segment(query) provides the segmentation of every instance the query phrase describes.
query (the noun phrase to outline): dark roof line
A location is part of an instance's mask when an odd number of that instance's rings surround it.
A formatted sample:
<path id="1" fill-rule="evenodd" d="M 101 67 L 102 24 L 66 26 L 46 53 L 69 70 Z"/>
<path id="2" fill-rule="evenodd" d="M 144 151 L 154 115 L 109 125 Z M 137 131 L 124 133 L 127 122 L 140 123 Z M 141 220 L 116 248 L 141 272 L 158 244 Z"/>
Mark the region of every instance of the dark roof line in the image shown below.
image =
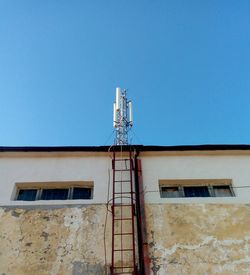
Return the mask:
<path id="1" fill-rule="evenodd" d="M 144 151 L 205 151 L 228 150 L 250 150 L 250 144 L 209 144 L 205 145 L 185 145 L 169 146 L 139 145 L 128 145 L 122 146 L 122 150 L 125 151 L 129 151 L 131 147 L 131 149 L 143 152 Z M 115 150 L 116 152 L 121 150 L 121 146 L 40 146 L 10 147 L 2 146 L 0 148 L 0 152 L 106 152 Z"/>

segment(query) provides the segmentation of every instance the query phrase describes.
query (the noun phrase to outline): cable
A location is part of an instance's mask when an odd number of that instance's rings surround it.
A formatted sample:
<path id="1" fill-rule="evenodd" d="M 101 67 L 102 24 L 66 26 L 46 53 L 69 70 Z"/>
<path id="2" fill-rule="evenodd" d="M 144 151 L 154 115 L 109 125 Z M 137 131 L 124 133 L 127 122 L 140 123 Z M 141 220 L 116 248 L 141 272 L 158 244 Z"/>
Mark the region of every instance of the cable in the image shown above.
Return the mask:
<path id="1" fill-rule="evenodd" d="M 233 189 L 242 188 L 250 188 L 250 186 L 232 186 Z"/>
<path id="2" fill-rule="evenodd" d="M 104 146 L 108 144 L 106 143 L 110 140 L 111 136 L 113 136 L 115 130 L 113 129 L 112 133 L 109 135 L 104 144 Z"/>
<path id="3" fill-rule="evenodd" d="M 138 140 L 139 144 L 143 144 L 143 143 L 139 137 L 138 137 L 133 129 L 134 128 L 129 129 L 131 130 L 131 132 L 137 140 Z"/>
<path id="4" fill-rule="evenodd" d="M 105 267 L 105 274 L 108 275 L 107 268 L 107 256 L 106 239 L 106 231 L 107 225 L 108 211 L 109 213 L 108 207 L 109 201 L 110 185 L 110 168 L 108 168 L 108 187 L 107 196 L 106 211 L 105 215 L 104 230 L 104 251 Z"/>
<path id="5" fill-rule="evenodd" d="M 142 194 L 151 193 L 155 193 L 155 192 L 159 193 L 161 191 L 157 190 L 146 190 L 146 186 L 145 189 L 145 190 L 140 193 Z M 250 186 L 234 186 L 230 187 L 233 189 L 237 189 L 240 188 L 238 189 L 242 188 L 240 189 L 246 188 L 250 188 Z M 214 185 L 215 187 L 217 186 L 215 185 Z"/>
<path id="6" fill-rule="evenodd" d="M 104 230 L 104 250 L 105 268 L 105 275 L 107 275 L 110 273 L 107 270 L 107 255 L 106 238 L 106 233 L 107 227 L 108 213 L 109 211 L 112 215 L 112 210 L 111 212 L 108 208 L 110 204 L 110 201 L 112 201 L 112 198 L 110 199 L 109 200 L 110 190 L 111 179 L 110 174 L 110 168 L 108 168 L 108 187 L 107 194 L 106 211 L 105 215 Z M 111 145 L 108 150 L 109 154 L 110 152 L 111 148 L 115 145 Z M 110 158 L 112 161 L 112 157 L 110 154 Z"/>

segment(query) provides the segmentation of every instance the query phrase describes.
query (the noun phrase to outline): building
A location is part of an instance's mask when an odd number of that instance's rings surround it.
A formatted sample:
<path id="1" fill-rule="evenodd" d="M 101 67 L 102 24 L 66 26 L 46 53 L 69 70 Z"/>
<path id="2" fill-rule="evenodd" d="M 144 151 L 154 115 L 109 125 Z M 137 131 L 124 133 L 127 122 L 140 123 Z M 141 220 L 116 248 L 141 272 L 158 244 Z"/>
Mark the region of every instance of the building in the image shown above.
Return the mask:
<path id="1" fill-rule="evenodd" d="M 114 152 L 120 158 L 127 158 L 132 151 L 133 184 L 136 198 L 135 237 L 136 262 L 140 274 L 250 274 L 250 145 L 212 145 L 190 146 L 136 146 L 66 147 L 0 147 L 0 204 L 0 274 L 10 275 L 49 274 L 109 274 L 112 261 L 112 209 L 113 163 Z M 115 264 L 119 261 L 117 256 Z"/>

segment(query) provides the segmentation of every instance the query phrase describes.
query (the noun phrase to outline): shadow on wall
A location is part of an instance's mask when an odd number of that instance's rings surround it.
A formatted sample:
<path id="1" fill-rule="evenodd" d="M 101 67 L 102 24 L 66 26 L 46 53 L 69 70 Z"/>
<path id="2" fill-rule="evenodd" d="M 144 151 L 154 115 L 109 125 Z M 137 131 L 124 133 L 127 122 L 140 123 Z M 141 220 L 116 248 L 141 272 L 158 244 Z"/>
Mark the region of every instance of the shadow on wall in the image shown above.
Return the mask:
<path id="1" fill-rule="evenodd" d="M 105 274 L 105 268 L 99 264 L 95 265 L 92 265 L 77 261 L 73 263 L 73 275 L 80 275 L 84 274 L 93 275 L 98 275 Z"/>

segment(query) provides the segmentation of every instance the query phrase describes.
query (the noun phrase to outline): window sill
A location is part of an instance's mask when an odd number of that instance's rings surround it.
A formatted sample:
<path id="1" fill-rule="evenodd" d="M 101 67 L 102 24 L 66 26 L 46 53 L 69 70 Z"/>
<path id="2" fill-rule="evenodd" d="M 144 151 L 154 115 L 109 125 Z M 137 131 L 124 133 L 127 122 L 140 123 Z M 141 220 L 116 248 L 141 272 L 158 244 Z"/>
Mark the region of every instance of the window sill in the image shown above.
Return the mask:
<path id="1" fill-rule="evenodd" d="M 93 200 L 94 199 L 88 199 L 82 200 L 84 199 L 79 200 L 73 199 L 75 200 L 45 200 L 27 201 L 23 201 L 19 200 L 2 202 L 1 201 L 0 206 L 62 206 L 73 205 L 71 206 L 78 205 L 83 205 L 98 204 L 102 204 L 98 202 Z"/>
<path id="2" fill-rule="evenodd" d="M 170 204 L 176 203 L 176 204 L 180 203 L 181 204 L 202 204 L 206 203 L 210 204 L 221 204 L 240 203 L 249 203 L 250 201 L 250 199 L 249 198 L 244 200 L 245 199 L 239 199 L 238 197 L 232 196 L 234 197 L 192 197 L 172 198 L 160 198 L 159 200 L 155 201 L 155 198 L 153 203 Z M 147 203 L 151 203 L 148 201 L 152 201 L 152 200 L 148 198 Z"/>

